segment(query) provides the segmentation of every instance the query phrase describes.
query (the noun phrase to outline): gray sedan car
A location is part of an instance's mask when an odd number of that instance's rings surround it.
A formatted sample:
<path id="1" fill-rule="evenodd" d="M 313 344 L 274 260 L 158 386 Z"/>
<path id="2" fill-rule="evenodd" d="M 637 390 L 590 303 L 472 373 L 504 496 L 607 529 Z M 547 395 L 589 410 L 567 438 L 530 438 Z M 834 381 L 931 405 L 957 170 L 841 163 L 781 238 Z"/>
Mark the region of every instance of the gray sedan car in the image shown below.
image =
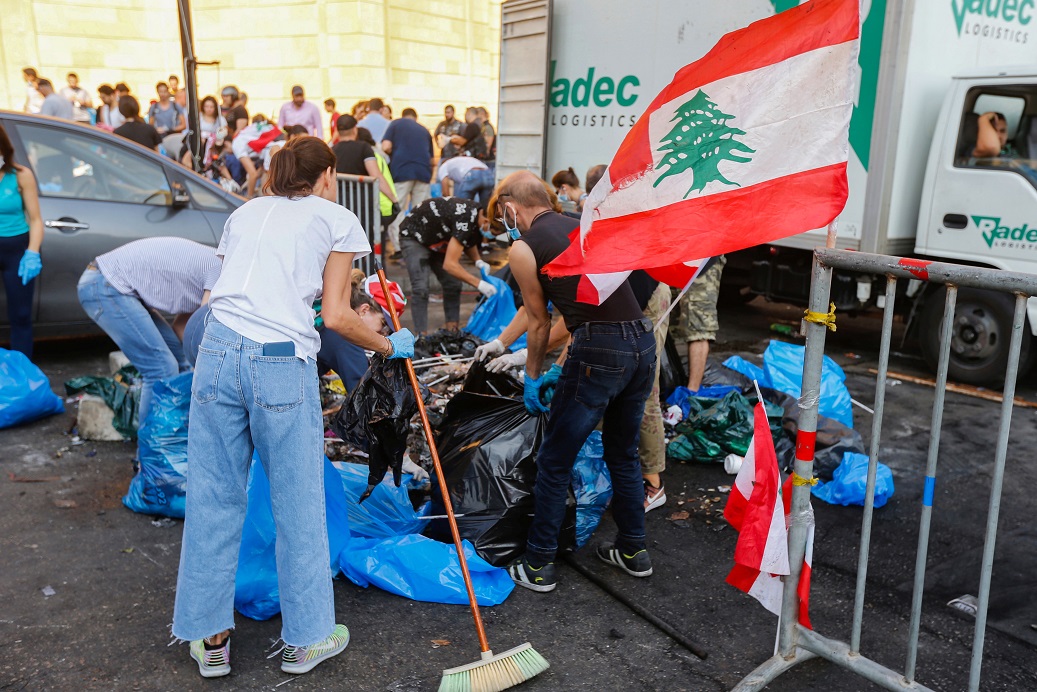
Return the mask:
<path id="1" fill-rule="evenodd" d="M 29 164 L 37 178 L 45 234 L 42 249 L 43 270 L 38 279 L 34 310 L 34 332 L 35 338 L 82 334 L 98 331 L 79 305 L 76 288 L 80 275 L 92 258 L 133 240 L 155 236 L 178 236 L 213 246 L 217 245 L 227 218 L 244 200 L 153 151 L 102 130 L 52 118 L 0 110 L 0 123 L 11 137 L 18 163 Z M 8 338 L 6 295 L 0 294 L 0 341 Z"/>

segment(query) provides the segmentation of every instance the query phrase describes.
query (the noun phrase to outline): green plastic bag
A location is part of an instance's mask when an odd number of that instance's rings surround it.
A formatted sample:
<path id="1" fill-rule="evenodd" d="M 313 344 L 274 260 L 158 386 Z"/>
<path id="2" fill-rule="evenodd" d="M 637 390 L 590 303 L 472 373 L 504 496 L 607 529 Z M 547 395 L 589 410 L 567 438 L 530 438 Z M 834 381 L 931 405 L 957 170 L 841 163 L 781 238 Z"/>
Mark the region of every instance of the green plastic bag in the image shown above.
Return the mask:
<path id="1" fill-rule="evenodd" d="M 64 384 L 68 396 L 82 392 L 102 398 L 115 414 L 112 421 L 113 426 L 124 438 L 129 439 L 136 437 L 138 425 L 138 412 L 140 393 L 140 375 L 136 368 L 128 364 L 118 371 L 114 377 L 82 376 L 68 380 Z"/>
<path id="2" fill-rule="evenodd" d="M 687 401 L 690 406 L 688 416 L 675 427 L 680 436 L 670 443 L 667 450 L 668 456 L 680 461 L 693 461 L 701 463 L 721 462 L 727 454 L 733 453 L 744 457 L 747 453 L 753 432 L 753 408 L 756 398 L 749 399 L 738 392 L 730 392 L 721 399 L 711 399 L 692 397 Z M 776 441 L 784 435 L 781 424 L 784 411 L 781 407 L 764 401 L 772 437 Z"/>

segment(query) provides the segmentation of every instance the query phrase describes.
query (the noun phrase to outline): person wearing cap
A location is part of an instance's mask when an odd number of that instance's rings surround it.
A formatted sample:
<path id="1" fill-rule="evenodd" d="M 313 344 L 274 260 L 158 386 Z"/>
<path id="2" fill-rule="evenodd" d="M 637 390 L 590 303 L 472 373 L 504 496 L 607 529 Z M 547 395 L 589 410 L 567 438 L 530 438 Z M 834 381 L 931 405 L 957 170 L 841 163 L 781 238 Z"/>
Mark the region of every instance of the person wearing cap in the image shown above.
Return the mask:
<path id="1" fill-rule="evenodd" d="M 426 333 L 428 325 L 429 271 L 435 274 L 443 288 L 444 328 L 450 330 L 459 329 L 461 287 L 463 282 L 475 287 L 483 296 L 490 297 L 496 294 L 496 288 L 490 283 L 469 273 L 460 264 L 461 254 L 467 254 L 481 272 L 489 269 L 489 265 L 479 257 L 479 246 L 483 236 L 492 237 L 488 231 L 489 223 L 484 210 L 475 201 L 453 197 L 429 199 L 418 205 L 400 225 L 400 245 L 411 283 L 412 318 L 416 333 Z"/>
<path id="2" fill-rule="evenodd" d="M 391 205 L 398 202 L 396 192 L 382 173 L 373 147 L 369 144 L 358 140 L 358 122 L 353 116 L 346 114 L 339 116 L 336 121 L 337 143 L 333 145 L 332 149 L 336 156 L 336 172 L 345 174 L 374 177 L 378 180 L 380 194 L 387 197 Z"/>
<path id="3" fill-rule="evenodd" d="M 228 85 L 221 90 L 221 101 L 222 99 L 221 111 L 227 123 L 227 127 L 231 136 L 235 133 L 247 127 L 249 123 L 249 115 L 244 103 L 241 98 L 241 94 L 236 86 Z"/>
<path id="4" fill-rule="evenodd" d="M 278 118 L 278 126 L 283 129 L 293 125 L 300 125 L 306 128 L 310 135 L 323 139 L 323 129 L 322 118 L 318 107 L 314 104 L 305 100 L 305 94 L 302 86 L 296 85 L 291 88 L 291 100 L 281 107 Z"/>

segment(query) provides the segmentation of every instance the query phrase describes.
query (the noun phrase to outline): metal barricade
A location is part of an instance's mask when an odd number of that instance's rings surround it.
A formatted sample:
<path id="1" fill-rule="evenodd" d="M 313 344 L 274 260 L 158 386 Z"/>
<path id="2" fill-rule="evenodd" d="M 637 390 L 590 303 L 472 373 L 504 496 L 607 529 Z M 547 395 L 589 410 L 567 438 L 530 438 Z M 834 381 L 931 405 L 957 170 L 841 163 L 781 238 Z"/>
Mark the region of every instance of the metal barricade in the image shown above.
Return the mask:
<path id="1" fill-rule="evenodd" d="M 955 305 L 959 287 L 993 290 L 1015 295 L 1013 326 L 1003 394 L 981 568 L 977 610 L 968 689 L 974 692 L 979 688 L 995 544 L 1006 457 L 1028 296 L 1037 295 L 1037 275 L 1033 275 L 827 248 L 815 249 L 809 311 L 807 317 L 800 424 L 797 437 L 789 534 L 790 575 L 785 578 L 777 653 L 744 678 L 734 689 L 738 692 L 758 691 L 786 671 L 804 661 L 820 656 L 888 690 L 929 690 L 915 680 L 924 583 Z M 828 309 L 833 269 L 886 276 L 885 302 L 859 557 L 850 644 L 826 637 L 798 624 L 799 601 L 798 586 L 806 548 L 807 532 L 813 521 L 810 498 L 821 374 L 827 328 L 834 328 L 834 305 Z M 859 654 L 876 484 L 876 478 L 897 283 L 898 279 L 919 280 L 946 285 L 938 368 L 920 522 L 905 670 L 901 674 Z"/>
<path id="2" fill-rule="evenodd" d="M 381 243 L 381 219 L 378 181 L 375 177 L 344 174 L 337 174 L 339 203 L 358 217 L 366 233 L 373 253 L 357 261 L 360 268 L 369 276 L 375 273 L 375 255 Z"/>

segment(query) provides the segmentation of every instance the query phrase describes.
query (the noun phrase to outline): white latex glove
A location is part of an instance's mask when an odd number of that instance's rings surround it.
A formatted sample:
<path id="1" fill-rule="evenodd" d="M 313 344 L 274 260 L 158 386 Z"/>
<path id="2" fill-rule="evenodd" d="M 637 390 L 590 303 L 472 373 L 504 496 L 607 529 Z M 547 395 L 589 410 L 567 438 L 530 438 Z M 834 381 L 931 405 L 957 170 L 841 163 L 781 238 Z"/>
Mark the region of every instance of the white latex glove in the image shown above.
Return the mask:
<path id="1" fill-rule="evenodd" d="M 502 355 L 505 351 L 505 347 L 499 339 L 495 339 L 476 348 L 474 355 L 476 361 L 483 361 L 487 359 Z"/>
<path id="2" fill-rule="evenodd" d="M 490 283 L 484 280 L 480 280 L 478 287 L 478 291 L 484 296 L 488 298 L 495 296 L 498 290 Z"/>
<path id="3" fill-rule="evenodd" d="M 502 355 L 491 361 L 486 367 L 487 371 L 496 373 L 501 372 L 514 367 L 522 367 L 526 364 L 527 354 L 526 349 L 522 349 L 514 353 Z"/>
<path id="4" fill-rule="evenodd" d="M 481 272 L 485 271 L 485 272 L 489 273 L 492 267 L 485 261 L 480 259 L 475 262 L 475 267 Z"/>
<path id="5" fill-rule="evenodd" d="M 430 479 L 428 472 L 409 458 L 409 456 L 405 456 L 403 460 L 402 469 L 403 473 L 411 474 L 418 484 Z"/>

